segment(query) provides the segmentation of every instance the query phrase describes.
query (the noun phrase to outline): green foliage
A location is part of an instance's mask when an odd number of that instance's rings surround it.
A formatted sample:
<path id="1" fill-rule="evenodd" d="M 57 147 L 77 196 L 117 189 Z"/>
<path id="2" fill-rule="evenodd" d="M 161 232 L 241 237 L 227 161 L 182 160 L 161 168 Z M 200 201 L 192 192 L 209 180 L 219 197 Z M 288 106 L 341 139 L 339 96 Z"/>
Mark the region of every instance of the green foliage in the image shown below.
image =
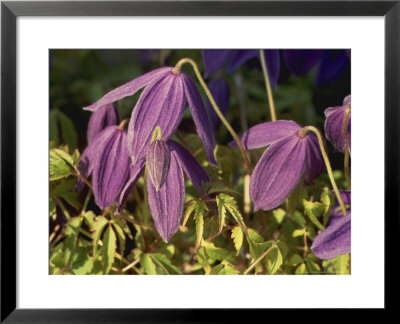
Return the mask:
<path id="1" fill-rule="evenodd" d="M 103 243 L 103 249 L 102 253 L 103 259 L 103 272 L 104 274 L 108 274 L 110 272 L 112 265 L 114 261 L 116 250 L 117 245 L 116 244 L 116 236 L 114 231 L 111 225 L 109 224 L 105 232 Z"/>

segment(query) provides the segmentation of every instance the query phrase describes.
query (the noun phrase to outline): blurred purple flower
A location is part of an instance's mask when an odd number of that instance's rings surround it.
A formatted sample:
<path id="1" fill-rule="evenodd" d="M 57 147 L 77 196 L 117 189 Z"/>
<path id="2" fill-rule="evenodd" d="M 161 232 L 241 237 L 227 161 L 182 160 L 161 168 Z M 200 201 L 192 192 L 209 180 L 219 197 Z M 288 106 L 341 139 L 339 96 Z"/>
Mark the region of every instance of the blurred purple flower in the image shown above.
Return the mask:
<path id="1" fill-rule="evenodd" d="M 163 131 L 163 140 L 167 140 L 176 130 L 182 119 L 186 104 L 188 104 L 192 114 L 193 119 L 195 123 L 197 132 L 205 147 L 208 158 L 211 164 L 217 165 L 214 155 L 215 141 L 212 127 L 201 97 L 194 83 L 190 77 L 182 72 L 175 74 L 172 67 L 163 67 L 147 73 L 111 91 L 93 104 L 83 109 L 95 111 L 100 107 L 133 94 L 142 88 L 145 87 L 133 111 L 128 128 L 128 147 L 133 166 L 141 159 L 145 157 L 149 146 L 152 134 L 156 126 L 160 126 Z"/>
<path id="2" fill-rule="evenodd" d="M 345 97 L 342 106 L 328 108 L 324 111 L 326 119 L 325 122 L 325 133 L 327 138 L 333 145 L 336 150 L 345 153 L 345 142 L 343 132 L 343 124 L 346 110 L 347 106 L 351 104 L 351 94 Z M 347 132 L 348 136 L 349 148 L 351 151 L 351 111 L 347 123 Z"/>
<path id="3" fill-rule="evenodd" d="M 303 128 L 293 121 L 280 120 L 276 121 L 259 124 L 251 128 L 241 137 L 241 141 L 245 149 L 254 149 L 263 147 L 269 145 L 258 162 L 251 176 L 250 183 L 250 196 L 254 203 L 254 209 L 257 210 L 261 208 L 265 210 L 270 210 L 280 205 L 297 185 L 304 174 L 305 183 L 309 183 L 315 178 L 321 174 L 325 167 L 316 135 L 312 133 L 303 134 L 299 131 Z"/>
<path id="4" fill-rule="evenodd" d="M 91 174 L 93 175 L 92 184 L 96 204 L 103 209 L 113 203 L 120 194 L 123 187 L 128 179 L 129 173 L 129 156 L 127 147 L 126 132 L 122 130 L 117 126 L 109 126 L 99 134 L 95 138 L 84 151 L 78 165 L 78 170 L 84 177 L 88 178 Z M 82 180 L 78 178 L 77 185 L 78 190 L 82 188 Z"/>
<path id="5" fill-rule="evenodd" d="M 205 69 L 204 76 L 206 78 L 221 69 L 226 63 L 227 67 L 226 72 L 230 74 L 235 72 L 237 68 L 249 60 L 259 56 L 259 50 L 202 50 L 202 55 Z M 264 50 L 267 67 L 271 84 L 273 87 L 277 87 L 277 83 L 280 73 L 280 65 L 279 50 Z"/>
<path id="6" fill-rule="evenodd" d="M 317 85 L 322 85 L 331 82 L 339 77 L 342 73 L 348 64 L 349 63 L 349 59 L 348 55 L 345 50 L 325 50 L 317 73 L 316 79 Z"/>
<path id="7" fill-rule="evenodd" d="M 229 105 L 230 92 L 229 87 L 225 80 L 221 78 L 216 78 L 218 79 L 213 79 L 208 83 L 208 87 L 217 105 L 221 109 L 222 114 L 226 115 Z M 215 130 L 218 128 L 221 122 L 220 118 L 218 116 L 212 106 L 210 102 L 207 97 L 206 103 L 206 107 L 212 124 Z"/>
<path id="8" fill-rule="evenodd" d="M 283 50 L 283 58 L 286 65 L 290 72 L 296 76 L 301 76 L 305 74 L 321 60 L 323 54 L 323 50 L 295 50 L 292 49 L 288 50 Z"/>
<path id="9" fill-rule="evenodd" d="M 118 125 L 119 121 L 118 114 L 116 109 L 114 105 L 110 103 L 99 108 L 97 111 L 93 112 L 89 120 L 87 135 L 88 143 L 91 143 L 98 134 L 103 130 L 109 126 Z"/>
<path id="10" fill-rule="evenodd" d="M 145 159 L 140 160 L 138 164 L 134 167 L 131 178 L 122 190 L 118 203 L 120 208 L 142 173 L 147 162 L 149 173 L 147 180 L 148 199 L 151 213 L 157 230 L 166 243 L 178 229 L 183 210 L 185 194 L 184 178 L 183 173 L 186 173 L 196 189 L 203 194 L 203 182 L 211 181 L 206 172 L 193 156 L 182 146 L 173 140 L 169 140 L 165 142 L 161 140 L 155 140 Z"/>
<path id="11" fill-rule="evenodd" d="M 331 210 L 329 222 L 325 230 L 316 236 L 312 245 L 311 248 L 316 256 L 321 259 L 331 259 L 337 256 L 351 252 L 351 207 L 348 212 L 347 216 L 344 216 L 337 200 Z M 341 191 L 340 194 L 344 204 L 351 206 L 351 195 L 351 191 Z"/>

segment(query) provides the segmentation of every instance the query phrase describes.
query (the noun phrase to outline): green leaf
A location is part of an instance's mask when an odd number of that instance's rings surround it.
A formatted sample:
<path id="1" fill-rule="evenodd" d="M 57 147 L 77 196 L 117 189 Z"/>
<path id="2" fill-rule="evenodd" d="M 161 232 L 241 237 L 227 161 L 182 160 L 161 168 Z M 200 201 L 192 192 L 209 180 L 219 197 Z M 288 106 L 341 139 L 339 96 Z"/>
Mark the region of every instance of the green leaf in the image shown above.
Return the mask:
<path id="1" fill-rule="evenodd" d="M 79 200 L 78 194 L 77 192 L 73 190 L 74 185 L 76 180 L 74 179 L 71 179 L 60 182 L 52 191 L 52 194 L 61 198 L 65 200 L 69 204 L 77 210 L 79 210 L 82 206 Z"/>
<path id="2" fill-rule="evenodd" d="M 204 245 L 206 252 L 207 256 L 211 259 L 213 260 L 217 260 L 221 261 L 226 259 L 231 256 L 231 253 L 223 248 L 217 247 L 211 242 L 205 242 Z"/>
<path id="3" fill-rule="evenodd" d="M 117 234 L 118 240 L 120 247 L 120 252 L 121 256 L 124 256 L 125 246 L 125 239 L 126 241 L 125 235 L 122 229 L 118 224 L 114 222 L 113 225 L 114 229 Z"/>
<path id="4" fill-rule="evenodd" d="M 319 273 L 320 271 L 321 270 L 319 265 L 316 262 L 315 263 L 313 259 L 310 255 L 306 257 L 306 264 L 308 268 L 310 274 L 311 273 Z"/>
<path id="5" fill-rule="evenodd" d="M 277 224 L 281 224 L 286 214 L 285 210 L 284 210 L 281 208 L 277 209 L 276 209 L 272 211 L 273 216 L 275 219 L 277 223 Z"/>
<path id="6" fill-rule="evenodd" d="M 350 258 L 350 254 L 343 254 L 345 255 L 340 255 L 335 258 L 335 265 L 336 273 L 339 274 L 343 275 L 344 274 L 350 274 L 350 263 L 349 265 Z"/>
<path id="7" fill-rule="evenodd" d="M 77 247 L 74 254 L 72 262 L 72 266 L 71 268 L 73 272 L 77 275 L 84 275 L 89 273 L 92 271 L 94 263 L 92 257 L 91 259 L 86 249 L 82 247 Z"/>
<path id="8" fill-rule="evenodd" d="M 248 231 L 247 242 L 248 240 L 250 253 L 254 261 L 255 260 L 261 256 L 264 251 L 274 243 L 273 241 L 264 242 L 263 238 L 258 232 L 253 229 L 248 228 Z"/>
<path id="9" fill-rule="evenodd" d="M 226 213 L 226 209 L 224 205 L 224 201 L 220 199 L 218 198 L 220 197 L 216 197 L 216 199 L 218 210 L 218 216 L 219 228 L 219 232 L 222 231 L 223 227 L 225 223 Z"/>
<path id="10" fill-rule="evenodd" d="M 195 214 L 194 218 L 196 223 L 196 241 L 195 248 L 197 249 L 200 245 L 201 241 L 203 240 L 204 222 L 204 215 L 205 213 L 208 209 L 205 203 L 203 202 L 198 202 L 196 206 Z"/>
<path id="11" fill-rule="evenodd" d="M 92 227 L 91 226 L 91 231 L 93 232 L 92 236 L 93 240 L 93 257 L 95 257 L 97 252 L 97 248 L 98 242 L 105 226 L 108 222 L 108 220 L 103 216 L 97 216 L 95 220 Z"/>
<path id="12" fill-rule="evenodd" d="M 296 266 L 302 262 L 303 262 L 303 259 L 300 255 L 296 254 L 295 254 L 289 259 L 288 264 L 291 266 Z"/>
<path id="13" fill-rule="evenodd" d="M 195 209 L 197 205 L 197 202 L 194 200 L 192 200 L 187 206 L 185 211 L 183 219 L 182 226 L 185 226 L 190 216 L 193 212 Z"/>
<path id="14" fill-rule="evenodd" d="M 154 263 L 152 259 L 148 254 L 142 253 L 140 256 L 140 261 L 142 268 L 145 273 L 149 275 L 153 275 L 157 274 L 156 270 L 156 266 Z"/>
<path id="15" fill-rule="evenodd" d="M 210 274 L 215 275 L 236 275 L 240 273 L 232 264 L 226 261 L 222 261 L 220 264 L 213 268 Z"/>
<path id="16" fill-rule="evenodd" d="M 93 225 L 95 221 L 96 216 L 93 211 L 88 211 L 83 214 L 84 220 L 90 229 Z"/>
<path id="17" fill-rule="evenodd" d="M 71 173 L 71 166 L 73 166 L 73 161 L 71 157 L 64 151 L 60 149 L 55 148 L 50 150 L 49 165 L 49 176 L 51 181 L 62 179 L 68 177 Z"/>
<path id="18" fill-rule="evenodd" d="M 232 237 L 234 244 L 238 255 L 239 253 L 243 243 L 243 232 L 240 226 L 235 226 L 232 230 L 231 239 Z"/>
<path id="19" fill-rule="evenodd" d="M 305 229 L 296 229 L 295 231 L 294 229 L 292 236 L 295 237 L 299 237 L 304 235 L 305 231 Z"/>
<path id="20" fill-rule="evenodd" d="M 56 211 L 56 205 L 52 197 L 50 195 L 49 200 L 49 215 L 52 220 L 55 221 L 57 216 Z"/>
<path id="21" fill-rule="evenodd" d="M 72 121 L 67 115 L 62 112 L 58 110 L 57 113 L 57 119 L 59 123 L 61 131 L 61 136 L 63 140 L 64 143 L 68 145 L 69 149 L 72 150 L 76 148 L 77 146 L 77 134 L 74 125 Z"/>
<path id="22" fill-rule="evenodd" d="M 169 259 L 164 255 L 159 253 L 154 253 L 150 255 L 158 261 L 167 269 L 169 274 L 182 274 L 182 273 L 177 267 L 173 265 Z"/>
<path id="23" fill-rule="evenodd" d="M 329 220 L 330 213 L 335 201 L 333 194 L 328 190 L 326 188 L 321 195 L 321 201 L 325 207 L 325 209 L 323 215 L 323 225 L 326 226 Z"/>
<path id="24" fill-rule="evenodd" d="M 310 202 L 304 199 L 303 203 L 305 210 L 306 215 L 308 216 L 313 224 L 321 230 L 324 230 L 325 228 L 319 221 L 317 218 L 325 211 L 325 206 L 322 204 L 318 202 Z"/>
<path id="25" fill-rule="evenodd" d="M 301 263 L 297 268 L 295 272 L 297 274 L 307 274 L 307 268 L 305 264 L 306 263 Z"/>
<path id="26" fill-rule="evenodd" d="M 105 233 L 103 241 L 103 254 L 102 252 L 103 260 L 103 272 L 104 274 L 108 274 L 110 272 L 112 265 L 114 261 L 116 250 L 116 237 L 113 229 L 111 225 L 108 225 L 108 226 Z"/>
<path id="27" fill-rule="evenodd" d="M 65 237 L 66 237 L 64 241 L 64 262 L 67 266 L 74 251 L 79 233 L 79 229 L 81 224 L 81 218 L 79 217 L 72 217 L 68 222 L 66 226 L 66 228 L 64 232 Z"/>
<path id="28" fill-rule="evenodd" d="M 275 274 L 279 269 L 283 263 L 283 259 L 282 254 L 277 244 L 275 246 L 267 255 L 267 273 L 271 275 Z"/>
<path id="29" fill-rule="evenodd" d="M 302 181 L 300 181 L 299 185 L 291 192 L 287 199 L 287 211 L 288 215 L 293 215 L 293 214 L 296 210 L 299 204 L 307 196 L 307 192 L 302 183 Z"/>
<path id="30" fill-rule="evenodd" d="M 205 247 L 200 247 L 197 251 L 197 260 L 201 265 L 203 268 L 205 272 L 205 274 L 210 274 L 211 270 L 211 267 L 208 261 L 206 253 Z"/>
<path id="31" fill-rule="evenodd" d="M 228 211 L 235 220 L 242 228 L 246 233 L 247 229 L 242 217 L 240 213 L 236 202 L 234 198 L 228 195 L 221 193 L 221 194 L 217 196 L 216 201 L 217 201 L 217 205 L 223 205 Z"/>

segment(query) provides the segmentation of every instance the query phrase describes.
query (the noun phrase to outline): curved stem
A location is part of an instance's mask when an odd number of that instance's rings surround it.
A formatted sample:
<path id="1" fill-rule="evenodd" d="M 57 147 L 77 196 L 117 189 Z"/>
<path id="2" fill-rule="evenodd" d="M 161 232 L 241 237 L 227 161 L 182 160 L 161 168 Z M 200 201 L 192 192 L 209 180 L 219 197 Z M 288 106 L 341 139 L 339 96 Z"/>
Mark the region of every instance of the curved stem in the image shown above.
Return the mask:
<path id="1" fill-rule="evenodd" d="M 129 120 L 127 117 L 126 119 L 122 120 L 118 127 L 119 130 L 123 130 L 126 124 Z"/>
<path id="2" fill-rule="evenodd" d="M 305 136 L 308 131 L 312 132 L 317 136 L 321 152 L 322 155 L 327 169 L 328 175 L 335 193 L 340 206 L 342 210 L 344 215 L 347 215 L 347 212 L 343 202 L 340 195 L 338 188 L 334 179 L 332 169 L 329 160 L 322 138 L 321 134 L 318 129 L 313 126 L 307 126 L 300 130 L 299 136 Z"/>
<path id="3" fill-rule="evenodd" d="M 197 78 L 206 94 L 212 106 L 216 113 L 230 133 L 238 146 L 243 158 L 245 166 L 250 176 L 252 172 L 250 164 L 245 151 L 240 140 L 238 136 L 224 116 L 217 105 L 201 74 L 195 61 L 189 58 L 183 58 L 177 63 L 173 70 L 173 73 L 178 74 L 183 64 L 188 63 L 192 66 Z"/>
<path id="4" fill-rule="evenodd" d="M 349 155 L 350 151 L 348 138 L 347 125 L 351 110 L 351 105 L 349 104 L 346 109 L 343 121 L 342 129 L 345 143 L 344 169 L 345 175 L 345 176 L 347 184 L 348 190 L 351 190 L 351 181 L 349 163 Z"/>
<path id="5" fill-rule="evenodd" d="M 264 257 L 271 251 L 275 248 L 275 245 L 272 245 L 257 259 L 244 271 L 243 275 L 247 275 Z"/>
<path id="6" fill-rule="evenodd" d="M 272 93 L 269 77 L 268 72 L 266 61 L 265 62 L 264 50 L 260 49 L 259 51 L 262 68 L 264 77 L 267 94 L 268 98 L 270 111 L 271 119 L 272 121 L 276 121 L 276 115 L 274 103 Z"/>

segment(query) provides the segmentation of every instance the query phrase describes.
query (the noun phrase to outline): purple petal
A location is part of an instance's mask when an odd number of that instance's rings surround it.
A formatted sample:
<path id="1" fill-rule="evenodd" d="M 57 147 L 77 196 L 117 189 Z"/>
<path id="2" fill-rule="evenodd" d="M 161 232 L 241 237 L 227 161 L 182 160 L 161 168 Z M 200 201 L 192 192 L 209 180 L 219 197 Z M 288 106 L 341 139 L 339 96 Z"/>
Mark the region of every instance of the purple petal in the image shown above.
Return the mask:
<path id="1" fill-rule="evenodd" d="M 345 254 L 351 252 L 351 212 L 346 216 L 342 217 L 336 222 L 334 224 L 329 226 L 323 231 L 315 238 L 311 248 L 316 256 L 321 259 L 331 259 L 339 255 Z"/>
<path id="2" fill-rule="evenodd" d="M 342 106 L 328 108 L 324 111 L 326 119 L 325 122 L 325 133 L 327 138 L 333 145 L 336 150 L 345 153 L 345 143 L 343 133 L 343 122 L 345 113 L 347 106 L 351 101 L 351 97 L 347 96 Z M 349 118 L 347 122 L 347 130 L 351 132 L 350 123 L 351 119 Z"/>
<path id="3" fill-rule="evenodd" d="M 206 78 L 210 75 L 216 72 L 226 63 L 227 63 L 230 57 L 235 51 L 231 50 L 202 50 L 202 56 L 204 64 L 204 70 L 205 68 L 204 77 Z"/>
<path id="4" fill-rule="evenodd" d="M 110 136 L 112 136 L 114 128 L 115 127 L 111 126 L 105 129 L 95 137 L 95 138 L 86 148 L 81 155 L 80 160 L 77 167 L 80 174 L 86 178 L 88 178 L 92 173 L 95 162 L 98 157 L 99 147 L 101 147 L 105 141 L 108 141 Z M 77 191 L 81 191 L 84 186 L 84 181 L 78 177 L 74 189 Z"/>
<path id="5" fill-rule="evenodd" d="M 209 89 L 217 105 L 220 109 L 223 115 L 226 115 L 229 105 L 230 94 L 229 87 L 225 80 L 221 78 L 211 80 L 208 84 Z M 207 97 L 206 102 L 207 111 L 214 129 L 217 129 L 221 122 L 220 118 L 217 115 L 210 102 Z"/>
<path id="6" fill-rule="evenodd" d="M 253 126 L 247 132 L 243 134 L 241 138 L 241 142 L 243 146 L 246 150 L 254 149 L 264 147 L 277 141 L 292 135 L 296 134 L 301 128 L 298 124 L 293 121 L 281 120 L 276 121 L 263 123 Z M 237 146 L 235 142 L 232 142 L 228 144 L 236 148 Z"/>
<path id="7" fill-rule="evenodd" d="M 154 129 L 158 126 L 161 128 L 163 140 L 167 140 L 170 135 L 174 133 L 182 119 L 185 107 L 184 92 L 181 75 L 177 75 L 170 73 L 162 79 L 148 85 L 141 95 L 134 110 L 128 126 L 128 147 L 132 160 L 132 164 L 136 164 L 139 159 L 145 157 L 149 146 Z"/>
<path id="8" fill-rule="evenodd" d="M 122 206 L 135 185 L 143 173 L 144 172 L 145 164 L 145 159 L 143 159 L 134 165 L 130 165 L 130 172 L 129 179 L 124 186 L 117 200 L 118 210 L 119 213 L 120 211 Z"/>
<path id="9" fill-rule="evenodd" d="M 335 195 L 335 203 L 331 210 L 328 226 L 332 225 L 342 218 L 343 217 L 345 217 Z M 351 191 L 340 190 L 340 195 L 342 200 L 345 205 L 350 205 L 350 209 L 347 209 L 349 213 L 351 209 Z M 334 195 L 336 193 L 332 192 L 333 196 Z"/>
<path id="10" fill-rule="evenodd" d="M 96 111 L 92 113 L 89 121 L 87 134 L 88 144 L 92 142 L 96 136 L 98 134 L 104 129 L 109 126 L 117 125 L 119 121 L 118 114 L 116 109 L 114 105 L 111 103 L 101 107 Z"/>
<path id="11" fill-rule="evenodd" d="M 339 77 L 346 67 L 349 62 L 348 56 L 345 50 L 326 50 L 323 55 L 321 63 L 318 70 L 317 77 L 317 85 L 320 85 L 328 83 L 334 80 Z"/>
<path id="12" fill-rule="evenodd" d="M 106 105 L 130 95 L 132 95 L 142 88 L 150 83 L 162 78 L 169 73 L 172 69 L 172 67 L 164 67 L 151 71 L 120 86 L 112 90 L 90 106 L 84 107 L 84 110 L 95 111 L 102 106 Z"/>
<path id="13" fill-rule="evenodd" d="M 93 170 L 93 192 L 96 204 L 102 209 L 112 204 L 116 199 L 120 193 L 128 178 L 130 165 L 126 139 L 126 133 L 116 126 L 112 127 L 113 131 L 112 135 L 98 148 L 98 155 Z"/>
<path id="14" fill-rule="evenodd" d="M 304 177 L 305 183 L 309 184 L 323 172 L 325 168 L 325 164 L 321 152 L 319 145 L 317 136 L 313 133 L 309 132 L 305 139 L 307 142 L 306 161 Z"/>
<path id="15" fill-rule="evenodd" d="M 249 60 L 254 58 L 258 56 L 259 50 L 235 50 L 234 52 L 227 68 L 227 73 L 231 74 L 235 72 L 237 68 Z"/>
<path id="16" fill-rule="evenodd" d="M 166 180 L 158 192 L 153 185 L 149 177 L 147 178 L 148 198 L 151 213 L 157 230 L 166 243 L 178 229 L 183 209 L 185 193 L 184 181 L 184 177 L 182 169 L 174 154 L 172 153 L 169 172 Z"/>
<path id="17" fill-rule="evenodd" d="M 306 141 L 300 139 L 296 134 L 285 138 L 270 145 L 257 164 L 251 176 L 250 183 L 250 196 L 254 203 L 254 209 L 257 210 L 261 208 L 265 210 L 270 210 L 279 206 L 296 186 L 300 180 L 304 169 L 306 153 Z"/>
<path id="18" fill-rule="evenodd" d="M 320 61 L 324 50 L 283 50 L 283 56 L 285 63 L 288 68 L 290 72 L 296 76 L 301 76 L 305 74 Z"/>
<path id="19" fill-rule="evenodd" d="M 266 66 L 267 64 L 268 75 L 270 80 L 271 86 L 275 88 L 277 86 L 277 82 L 279 78 L 280 74 L 280 61 L 279 50 L 264 50 L 265 56 Z"/>
<path id="20" fill-rule="evenodd" d="M 166 142 L 162 140 L 154 140 L 150 145 L 149 149 L 147 153 L 146 159 L 148 170 L 148 174 L 153 184 L 157 191 L 158 191 L 165 181 L 168 174 L 169 169 L 170 165 L 170 150 Z"/>
<path id="21" fill-rule="evenodd" d="M 183 80 L 186 98 L 188 102 L 192 115 L 193 119 L 195 123 L 197 132 L 202 141 L 206 151 L 209 162 L 217 167 L 217 163 L 214 156 L 215 141 L 212 126 L 204 106 L 203 102 L 199 93 L 195 85 L 189 76 L 183 73 L 180 74 L 183 75 Z"/>
<path id="22" fill-rule="evenodd" d="M 197 161 L 188 150 L 186 150 L 182 145 L 172 140 L 167 141 L 171 151 L 171 154 L 175 156 L 180 165 L 195 187 L 199 192 L 203 194 L 204 192 L 202 184 L 204 182 L 209 182 L 210 180 L 205 170 Z"/>

